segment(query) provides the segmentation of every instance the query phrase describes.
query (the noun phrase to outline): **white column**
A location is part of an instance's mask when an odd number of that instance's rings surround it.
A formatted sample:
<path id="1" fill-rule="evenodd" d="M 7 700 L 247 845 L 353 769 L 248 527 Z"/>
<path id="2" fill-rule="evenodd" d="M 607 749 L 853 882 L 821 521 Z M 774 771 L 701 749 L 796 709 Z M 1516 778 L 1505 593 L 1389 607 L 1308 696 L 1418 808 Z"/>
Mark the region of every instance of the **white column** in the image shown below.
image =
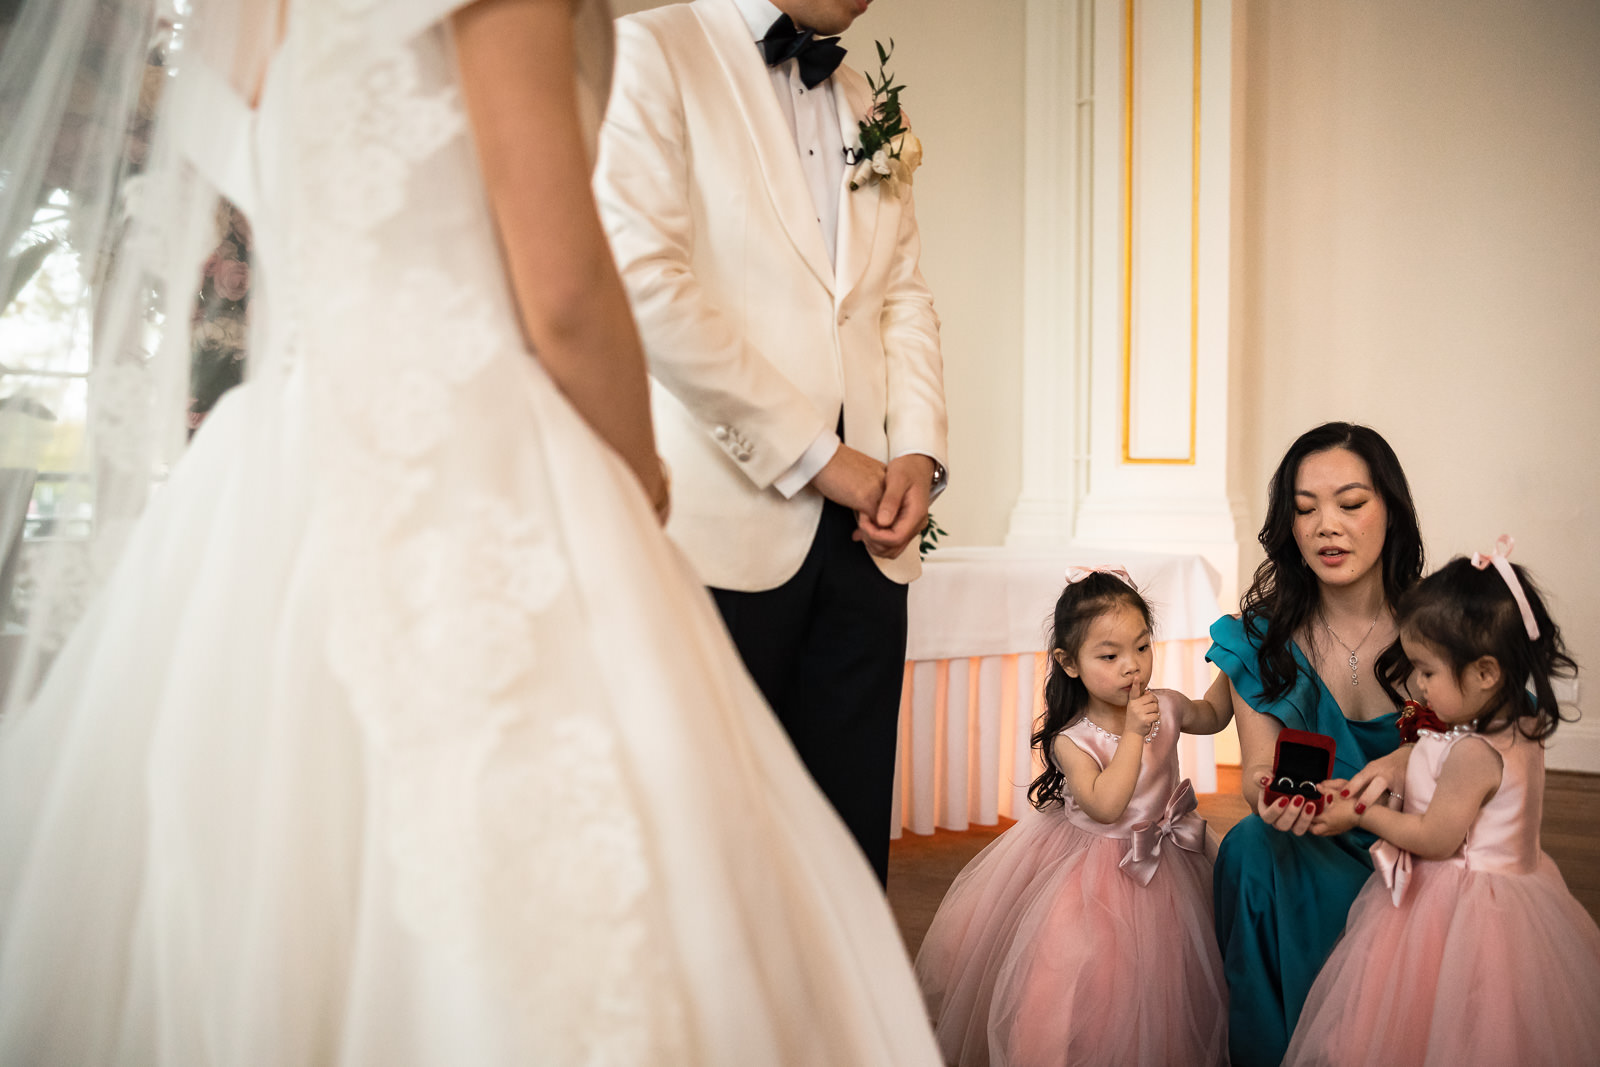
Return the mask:
<path id="1" fill-rule="evenodd" d="M 1096 0 L 1094 174 L 1089 489 L 1080 500 L 1075 531 L 1082 542 L 1201 553 L 1220 570 L 1225 597 L 1237 587 L 1237 529 L 1226 486 L 1232 154 L 1232 0 Z"/>
<path id="2" fill-rule="evenodd" d="M 1233 80 L 1232 0 L 1027 0 L 1025 201 L 1027 226 L 1024 316 L 1022 489 L 1011 519 L 1007 545 L 1077 542 L 1203 554 L 1218 569 L 1227 598 L 1236 588 L 1236 526 L 1226 487 Z"/>
<path id="3" fill-rule="evenodd" d="M 1072 539 L 1075 507 L 1086 480 L 1089 441 L 1090 235 L 1092 183 L 1094 0 L 1027 0 L 1024 148 L 1024 296 L 1022 484 L 1007 534 L 1006 545 L 1058 545 Z"/>

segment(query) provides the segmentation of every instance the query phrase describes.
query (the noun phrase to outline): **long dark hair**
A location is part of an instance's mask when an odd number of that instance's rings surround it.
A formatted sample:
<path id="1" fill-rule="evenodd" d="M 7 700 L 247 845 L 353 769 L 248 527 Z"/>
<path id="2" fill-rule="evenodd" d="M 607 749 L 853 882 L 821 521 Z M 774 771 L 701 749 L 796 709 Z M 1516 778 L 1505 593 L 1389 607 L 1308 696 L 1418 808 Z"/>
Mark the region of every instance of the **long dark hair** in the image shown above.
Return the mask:
<path id="1" fill-rule="evenodd" d="M 1051 626 L 1049 666 L 1044 689 L 1044 714 L 1030 741 L 1041 756 L 1045 770 L 1032 782 L 1027 795 L 1034 806 L 1041 809 L 1061 803 L 1065 779 L 1052 753 L 1053 739 L 1085 712 L 1089 695 L 1083 680 L 1069 676 L 1054 656 L 1054 650 L 1062 650 L 1075 663 L 1093 620 L 1121 603 L 1132 607 L 1141 614 L 1147 627 L 1153 628 L 1151 609 L 1140 593 L 1116 575 L 1096 571 L 1081 580 L 1067 585 L 1055 605 Z"/>
<path id="2" fill-rule="evenodd" d="M 1502 679 L 1474 725 L 1478 733 L 1497 732 L 1513 725 L 1529 740 L 1543 741 L 1554 733 L 1561 720 L 1551 678 L 1575 676 L 1576 666 L 1546 608 L 1540 592 L 1524 568 L 1511 564 L 1530 606 L 1540 636 L 1530 640 L 1518 606 L 1503 576 L 1493 567 L 1478 570 L 1468 558 L 1458 557 L 1411 589 L 1401 600 L 1397 620 L 1402 632 L 1439 650 L 1449 663 L 1458 685 L 1470 665 L 1485 655 L 1496 658 Z M 1399 685 L 1412 670 L 1404 654 L 1386 673 L 1389 685 Z M 1504 721 L 1494 722 L 1504 712 Z"/>
<path id="3" fill-rule="evenodd" d="M 1415 508 L 1406 476 L 1394 451 L 1380 434 L 1368 427 L 1344 422 L 1330 422 L 1303 433 L 1289 448 L 1271 478 L 1267 516 L 1257 538 L 1266 554 L 1241 602 L 1242 619 L 1247 632 L 1258 642 L 1258 660 L 1265 704 L 1282 698 L 1295 686 L 1298 670 L 1292 648 L 1293 636 L 1308 622 L 1319 603 L 1319 581 L 1303 559 L 1293 531 L 1296 514 L 1295 484 L 1300 465 L 1309 455 L 1342 448 L 1363 459 L 1388 515 L 1381 558 L 1385 601 L 1392 607 L 1421 578 L 1424 554 Z M 1401 653 L 1398 640 L 1380 656 L 1376 666 L 1381 678 Z"/>

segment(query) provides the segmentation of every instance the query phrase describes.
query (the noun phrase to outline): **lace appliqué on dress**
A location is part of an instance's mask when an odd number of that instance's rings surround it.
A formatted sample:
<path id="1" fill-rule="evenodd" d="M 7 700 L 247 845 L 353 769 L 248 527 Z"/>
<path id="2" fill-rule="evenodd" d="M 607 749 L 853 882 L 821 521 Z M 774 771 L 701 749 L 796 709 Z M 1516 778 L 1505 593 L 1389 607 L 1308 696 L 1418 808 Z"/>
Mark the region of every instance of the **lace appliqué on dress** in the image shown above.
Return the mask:
<path id="1" fill-rule="evenodd" d="M 294 198 L 304 220 L 289 240 L 293 313 L 304 336 L 304 366 L 312 383 L 315 444 L 325 459 L 333 511 L 330 659 L 373 748 L 398 912 L 420 934 L 506 975 L 537 1063 L 623 1064 L 687 1060 L 685 1026 L 661 935 L 650 919 L 652 870 L 600 686 L 574 684 L 585 647 L 558 533 L 546 523 L 550 489 L 528 464 L 489 472 L 471 446 L 500 424 L 474 407 L 528 357 L 507 304 L 492 237 L 460 228 L 460 203 L 482 194 L 460 178 L 474 173 L 445 33 L 435 30 L 402 47 L 376 49 L 355 23 L 375 16 L 373 0 L 304 4 L 290 39 L 302 63 L 293 120 L 299 165 Z M 535 452 L 538 436 L 530 428 L 507 446 Z"/>

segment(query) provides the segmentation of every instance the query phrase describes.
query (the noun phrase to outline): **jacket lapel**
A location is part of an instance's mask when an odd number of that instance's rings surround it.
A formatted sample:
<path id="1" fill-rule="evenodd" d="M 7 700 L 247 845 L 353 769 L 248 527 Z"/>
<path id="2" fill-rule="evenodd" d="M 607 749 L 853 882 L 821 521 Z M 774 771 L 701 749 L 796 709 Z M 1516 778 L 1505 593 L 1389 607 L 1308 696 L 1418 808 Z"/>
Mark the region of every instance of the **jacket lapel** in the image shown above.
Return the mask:
<path id="1" fill-rule="evenodd" d="M 841 186 L 839 220 L 836 248 L 837 294 L 841 300 L 859 281 L 866 268 L 874 241 L 883 191 L 876 187 L 863 187 L 853 191 L 848 187 L 851 168 L 847 167 Z M 831 78 L 843 142 L 847 149 L 860 147 L 858 123 L 866 116 L 871 103 L 870 93 L 862 78 L 842 68 Z"/>
<path id="2" fill-rule="evenodd" d="M 726 0 L 699 0 L 693 6 L 719 62 L 733 88 L 733 95 L 747 124 L 771 200 L 791 242 L 819 280 L 832 294 L 835 276 L 800 165 L 790 130 L 776 100 L 767 70 L 736 6 Z"/>

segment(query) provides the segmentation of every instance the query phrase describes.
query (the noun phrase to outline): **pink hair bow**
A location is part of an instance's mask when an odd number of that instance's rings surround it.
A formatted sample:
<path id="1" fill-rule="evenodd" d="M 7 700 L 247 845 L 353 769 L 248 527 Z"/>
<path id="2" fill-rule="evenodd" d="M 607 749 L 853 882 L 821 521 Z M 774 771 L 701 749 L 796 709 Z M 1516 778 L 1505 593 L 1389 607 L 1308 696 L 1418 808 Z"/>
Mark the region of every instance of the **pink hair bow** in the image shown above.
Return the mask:
<path id="1" fill-rule="evenodd" d="M 1473 553 L 1470 563 L 1479 570 L 1485 570 L 1492 564 L 1505 581 L 1520 611 L 1529 640 L 1537 639 L 1540 632 L 1526 594 L 1509 561 L 1515 542 L 1511 535 L 1501 535 L 1497 540 L 1492 554 Z"/>
<path id="2" fill-rule="evenodd" d="M 1084 580 L 1094 573 L 1101 573 L 1111 575 L 1119 578 L 1131 587 L 1136 587 L 1132 578 L 1123 567 L 1101 566 L 1088 567 L 1070 566 L 1065 571 L 1065 579 L 1068 584 L 1075 584 Z"/>
<path id="3" fill-rule="evenodd" d="M 1410 883 L 1413 857 L 1411 853 L 1379 838 L 1369 849 L 1376 871 L 1389 889 L 1393 905 L 1398 908 L 1403 901 Z"/>
<path id="4" fill-rule="evenodd" d="M 1197 800 L 1191 781 L 1184 779 L 1169 800 L 1161 818 L 1154 822 L 1140 822 L 1132 827 L 1129 849 L 1118 863 L 1123 872 L 1143 885 L 1148 885 L 1158 865 L 1163 842 L 1170 838 L 1173 844 L 1188 851 L 1204 854 L 1206 850 L 1206 822 L 1197 812 Z"/>

